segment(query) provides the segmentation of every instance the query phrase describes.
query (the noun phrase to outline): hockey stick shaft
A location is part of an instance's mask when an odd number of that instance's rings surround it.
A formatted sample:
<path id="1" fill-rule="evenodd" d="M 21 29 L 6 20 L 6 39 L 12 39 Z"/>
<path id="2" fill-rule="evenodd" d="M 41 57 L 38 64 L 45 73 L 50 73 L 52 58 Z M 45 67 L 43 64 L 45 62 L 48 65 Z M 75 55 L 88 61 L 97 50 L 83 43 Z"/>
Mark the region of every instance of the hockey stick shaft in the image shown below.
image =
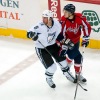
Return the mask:
<path id="1" fill-rule="evenodd" d="M 79 83 L 79 79 L 82 68 L 81 67 L 80 73 L 79 73 L 77 82 L 76 87 L 74 98 L 74 100 L 76 99 L 76 98 L 78 87 L 79 84 L 80 86 L 83 90 L 87 91 L 87 89 L 84 89 Z M 85 46 L 83 46 L 82 54 L 82 58 L 81 63 L 82 65 L 83 60 L 83 56 L 85 48 Z"/>
<path id="2" fill-rule="evenodd" d="M 44 48 L 49 54 L 50 55 L 53 57 L 53 55 L 48 51 L 50 50 L 47 50 L 45 46 L 38 40 L 38 41 Z M 58 64 L 59 63 L 59 65 L 63 67 L 60 63 L 56 60 Z"/>
<path id="3" fill-rule="evenodd" d="M 45 46 L 38 40 L 38 41 L 44 48 L 52 57 L 53 55 L 48 51 L 50 50 L 47 50 Z M 81 84 L 78 83 L 81 88 L 86 91 L 88 90 L 84 88 L 83 88 Z M 57 63 L 59 63 L 59 65 L 63 67 L 62 64 L 61 64 L 56 60 Z M 71 74 L 68 72 L 67 73 L 73 78 Z"/>

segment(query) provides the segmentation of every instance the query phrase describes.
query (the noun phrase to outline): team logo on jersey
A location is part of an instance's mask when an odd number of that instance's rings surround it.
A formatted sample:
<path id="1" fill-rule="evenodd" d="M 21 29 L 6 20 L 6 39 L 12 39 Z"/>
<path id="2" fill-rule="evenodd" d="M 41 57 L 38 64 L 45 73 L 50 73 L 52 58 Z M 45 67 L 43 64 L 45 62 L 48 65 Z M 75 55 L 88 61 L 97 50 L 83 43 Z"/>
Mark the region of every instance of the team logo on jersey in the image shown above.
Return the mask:
<path id="1" fill-rule="evenodd" d="M 35 26 L 34 29 L 38 29 L 39 27 L 40 26 Z"/>
<path id="2" fill-rule="evenodd" d="M 47 40 L 49 44 L 53 39 L 54 39 L 56 32 L 52 32 L 54 33 L 48 33 L 48 35 Z"/>
<path id="3" fill-rule="evenodd" d="M 78 34 L 77 33 L 79 30 L 80 26 L 76 23 L 76 26 L 74 27 L 68 27 L 66 30 L 66 32 L 73 32 L 74 34 Z"/>

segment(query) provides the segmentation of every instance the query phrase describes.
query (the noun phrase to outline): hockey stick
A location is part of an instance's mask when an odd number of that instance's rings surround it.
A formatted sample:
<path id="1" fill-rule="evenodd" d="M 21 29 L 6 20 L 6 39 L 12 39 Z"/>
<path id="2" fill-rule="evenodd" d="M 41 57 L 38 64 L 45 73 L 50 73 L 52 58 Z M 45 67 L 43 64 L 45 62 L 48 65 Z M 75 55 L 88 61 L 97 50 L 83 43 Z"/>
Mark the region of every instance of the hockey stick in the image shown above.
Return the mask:
<path id="1" fill-rule="evenodd" d="M 39 40 L 38 41 L 44 48 L 51 56 L 53 56 L 45 47 Z M 87 89 L 83 88 L 81 84 L 77 83 L 83 90 L 87 91 Z M 59 65 L 63 67 L 60 63 L 56 60 L 57 63 L 59 63 Z M 67 73 L 73 78 L 71 74 L 68 72 Z"/>
<path id="2" fill-rule="evenodd" d="M 74 100 L 76 99 L 77 89 L 78 91 L 78 85 L 82 86 L 80 85 L 79 83 L 79 79 L 80 75 L 82 68 L 82 66 L 80 72 L 80 73 L 79 73 L 77 81 L 75 93 L 74 98 Z M 82 65 L 83 59 L 84 55 L 83 57 L 85 46 L 83 46 L 82 54 L 82 58 L 81 63 Z M 86 91 L 87 91 L 87 89 L 83 89 Z M 82 88 L 84 87 L 80 87 Z"/>

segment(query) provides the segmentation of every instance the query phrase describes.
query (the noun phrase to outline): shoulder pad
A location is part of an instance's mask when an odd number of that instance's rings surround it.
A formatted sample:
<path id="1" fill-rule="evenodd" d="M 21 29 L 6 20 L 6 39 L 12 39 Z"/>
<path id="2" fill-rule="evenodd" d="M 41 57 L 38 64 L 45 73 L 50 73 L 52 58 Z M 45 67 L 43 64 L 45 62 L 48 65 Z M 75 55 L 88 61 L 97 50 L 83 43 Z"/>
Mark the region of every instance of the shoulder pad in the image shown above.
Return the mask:
<path id="1" fill-rule="evenodd" d="M 66 20 L 67 19 L 63 16 L 62 16 L 60 21 L 58 21 L 62 24 L 65 24 Z"/>
<path id="2" fill-rule="evenodd" d="M 85 16 L 80 13 L 75 13 L 75 15 L 83 19 L 86 19 L 86 16 Z"/>
<path id="3" fill-rule="evenodd" d="M 63 16 L 62 15 L 61 20 L 65 20 L 67 19 Z"/>
<path id="4" fill-rule="evenodd" d="M 83 15 L 80 13 L 75 13 L 75 15 L 81 17 Z"/>

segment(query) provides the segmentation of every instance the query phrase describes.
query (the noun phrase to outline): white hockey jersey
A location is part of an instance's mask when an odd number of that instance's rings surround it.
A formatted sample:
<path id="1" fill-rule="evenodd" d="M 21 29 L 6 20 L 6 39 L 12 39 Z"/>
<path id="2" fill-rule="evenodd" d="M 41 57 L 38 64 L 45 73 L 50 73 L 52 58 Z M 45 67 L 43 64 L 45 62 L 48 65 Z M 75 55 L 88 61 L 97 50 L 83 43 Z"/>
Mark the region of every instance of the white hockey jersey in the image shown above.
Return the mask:
<path id="1" fill-rule="evenodd" d="M 55 44 L 57 36 L 58 36 L 61 31 L 61 24 L 59 23 L 60 22 L 55 19 L 53 19 L 54 23 L 52 27 L 50 28 L 45 25 L 42 21 L 38 23 L 34 26 L 31 27 L 31 29 L 29 29 L 29 33 L 30 31 L 35 32 L 38 34 L 38 38 L 36 42 L 35 40 L 35 47 L 40 48 L 45 48 L 37 41 L 40 41 L 45 47 Z"/>

